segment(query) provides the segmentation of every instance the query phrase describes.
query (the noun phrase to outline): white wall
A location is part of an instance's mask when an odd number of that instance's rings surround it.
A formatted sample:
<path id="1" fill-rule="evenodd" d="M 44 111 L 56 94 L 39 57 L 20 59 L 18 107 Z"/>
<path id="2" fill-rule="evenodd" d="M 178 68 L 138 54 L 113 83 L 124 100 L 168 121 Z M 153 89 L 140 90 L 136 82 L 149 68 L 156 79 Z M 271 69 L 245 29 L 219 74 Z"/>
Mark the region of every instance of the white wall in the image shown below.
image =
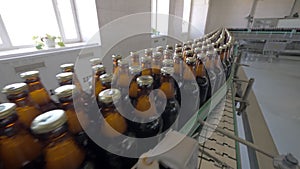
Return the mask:
<path id="1" fill-rule="evenodd" d="M 216 29 L 220 27 L 229 27 L 236 28 L 234 27 L 247 28 L 247 20 L 246 18 L 249 14 L 252 7 L 253 0 L 210 0 L 208 12 L 208 16 L 206 24 L 206 28 L 205 32 L 207 33 Z M 277 18 L 275 17 L 281 18 L 285 16 L 289 15 L 291 8 L 293 4 L 294 0 L 259 0 L 255 12 L 254 17 L 257 18 Z"/>
<path id="2" fill-rule="evenodd" d="M 209 0 L 193 0 L 192 4 L 191 15 L 191 23 L 194 28 L 198 30 L 197 31 L 193 31 L 191 37 L 194 38 L 202 36 L 204 34 L 206 22 L 207 20 L 207 15 L 209 4 Z"/>

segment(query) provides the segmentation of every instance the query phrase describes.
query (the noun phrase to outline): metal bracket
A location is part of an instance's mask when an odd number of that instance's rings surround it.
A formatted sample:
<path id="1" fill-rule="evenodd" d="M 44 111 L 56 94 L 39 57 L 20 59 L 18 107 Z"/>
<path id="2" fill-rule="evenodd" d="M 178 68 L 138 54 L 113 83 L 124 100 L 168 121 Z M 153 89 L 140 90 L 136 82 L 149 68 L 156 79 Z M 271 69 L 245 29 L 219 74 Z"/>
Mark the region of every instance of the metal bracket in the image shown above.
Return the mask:
<path id="1" fill-rule="evenodd" d="M 236 103 L 239 103 L 240 106 L 239 107 L 237 110 L 237 114 L 240 115 L 242 113 L 244 113 L 247 107 L 248 105 L 249 107 L 248 97 L 252 88 L 254 82 L 254 78 L 250 78 L 249 81 L 243 80 L 241 80 L 236 78 L 232 80 L 234 80 L 235 83 L 236 81 L 237 87 L 237 91 L 241 90 L 241 84 L 242 82 L 247 83 L 248 83 L 247 87 L 246 87 L 245 91 L 242 96 L 238 97 L 235 98 Z"/>

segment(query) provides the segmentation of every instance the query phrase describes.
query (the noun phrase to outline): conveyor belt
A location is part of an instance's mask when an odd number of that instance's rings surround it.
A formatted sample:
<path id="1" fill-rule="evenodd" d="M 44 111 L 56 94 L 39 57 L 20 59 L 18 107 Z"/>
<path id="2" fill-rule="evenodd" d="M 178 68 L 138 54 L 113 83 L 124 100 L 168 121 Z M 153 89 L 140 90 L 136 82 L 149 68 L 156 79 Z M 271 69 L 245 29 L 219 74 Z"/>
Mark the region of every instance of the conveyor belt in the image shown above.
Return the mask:
<path id="1" fill-rule="evenodd" d="M 239 168 L 239 156 L 237 153 L 238 149 L 237 145 L 235 141 L 217 132 L 213 131 L 205 126 L 200 129 L 200 135 L 198 132 L 198 137 L 200 147 L 199 156 L 199 168 L 219 169 L 220 168 L 235 168 L 233 169 Z M 217 126 L 233 134 L 237 133 L 236 132 L 235 125 L 235 114 L 232 112 L 236 109 L 233 108 L 232 94 L 230 89 L 227 94 L 220 102 L 211 112 L 205 121 L 212 125 Z"/>

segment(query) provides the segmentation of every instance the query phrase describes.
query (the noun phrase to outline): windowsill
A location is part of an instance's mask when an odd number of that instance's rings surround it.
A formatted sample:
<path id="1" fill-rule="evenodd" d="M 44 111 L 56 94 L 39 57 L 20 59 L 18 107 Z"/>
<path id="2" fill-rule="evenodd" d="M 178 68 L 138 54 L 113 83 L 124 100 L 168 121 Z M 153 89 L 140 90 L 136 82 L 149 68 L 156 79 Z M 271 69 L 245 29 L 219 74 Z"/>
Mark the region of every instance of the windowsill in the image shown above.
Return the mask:
<path id="1" fill-rule="evenodd" d="M 79 43 L 65 44 L 65 47 L 47 48 L 41 49 L 39 50 L 34 47 L 24 48 L 8 50 L 4 51 L 0 51 L 0 60 L 11 58 L 20 57 L 25 57 L 29 55 L 38 55 L 50 53 L 60 52 L 64 51 L 68 51 L 78 49 L 82 49 L 86 47 L 91 47 L 100 45 L 96 43 L 92 44 L 87 44 L 84 42 Z"/>

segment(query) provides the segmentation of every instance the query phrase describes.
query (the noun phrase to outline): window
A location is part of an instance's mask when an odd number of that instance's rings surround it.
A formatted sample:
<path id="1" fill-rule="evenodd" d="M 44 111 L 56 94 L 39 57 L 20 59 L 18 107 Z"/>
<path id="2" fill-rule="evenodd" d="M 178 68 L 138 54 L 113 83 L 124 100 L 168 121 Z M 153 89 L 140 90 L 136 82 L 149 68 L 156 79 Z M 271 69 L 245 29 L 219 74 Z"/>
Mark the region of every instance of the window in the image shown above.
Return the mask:
<path id="1" fill-rule="evenodd" d="M 61 36 L 63 41 L 67 43 L 79 42 L 82 41 L 81 35 L 79 27 L 80 27 L 77 14 L 77 9 L 75 5 L 75 0 L 28 0 L 24 1 L 20 0 L 8 0 L 6 1 L 0 1 L 0 50 L 30 46 L 34 45 L 33 44 L 32 36 L 43 36 L 46 34 L 57 36 Z M 96 17 L 92 17 L 92 21 L 87 18 L 81 20 L 89 20 L 91 22 L 95 22 L 97 26 L 93 23 L 92 24 L 93 30 L 98 29 L 98 22 Z M 83 26 L 86 32 L 87 31 L 86 27 L 90 26 L 88 25 Z M 95 4 L 91 3 L 95 7 L 91 10 L 96 10 Z M 80 11 L 81 14 L 85 13 L 84 11 Z M 93 14 L 97 14 L 95 11 Z"/>
<path id="2" fill-rule="evenodd" d="M 166 35 L 168 34 L 169 16 L 169 12 L 170 0 L 152 0 L 151 3 L 151 10 L 152 14 L 151 17 L 151 21 L 152 33 L 155 35 Z"/>
<path id="3" fill-rule="evenodd" d="M 185 33 L 186 33 L 189 31 L 190 13 L 191 15 L 191 0 L 184 0 L 183 16 L 182 28 L 182 32 Z"/>

